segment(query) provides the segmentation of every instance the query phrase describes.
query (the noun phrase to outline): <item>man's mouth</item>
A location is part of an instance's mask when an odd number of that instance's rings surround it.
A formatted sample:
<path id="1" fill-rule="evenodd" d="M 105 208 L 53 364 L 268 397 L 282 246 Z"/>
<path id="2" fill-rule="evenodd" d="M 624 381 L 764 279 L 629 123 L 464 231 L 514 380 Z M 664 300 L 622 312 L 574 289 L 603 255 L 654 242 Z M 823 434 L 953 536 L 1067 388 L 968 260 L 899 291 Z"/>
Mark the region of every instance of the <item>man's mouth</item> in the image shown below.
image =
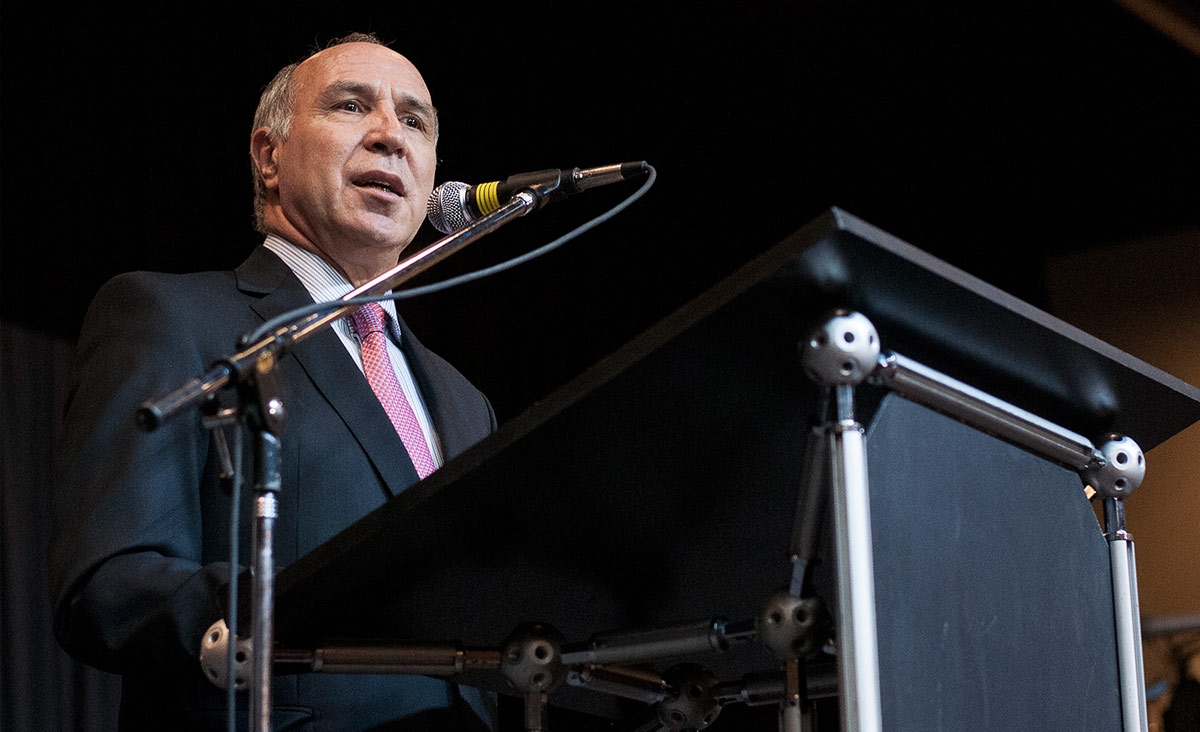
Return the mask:
<path id="1" fill-rule="evenodd" d="M 364 188 L 372 188 L 387 192 L 397 196 L 402 196 L 404 191 L 402 183 L 395 177 L 383 175 L 371 175 L 355 180 L 354 185 Z"/>

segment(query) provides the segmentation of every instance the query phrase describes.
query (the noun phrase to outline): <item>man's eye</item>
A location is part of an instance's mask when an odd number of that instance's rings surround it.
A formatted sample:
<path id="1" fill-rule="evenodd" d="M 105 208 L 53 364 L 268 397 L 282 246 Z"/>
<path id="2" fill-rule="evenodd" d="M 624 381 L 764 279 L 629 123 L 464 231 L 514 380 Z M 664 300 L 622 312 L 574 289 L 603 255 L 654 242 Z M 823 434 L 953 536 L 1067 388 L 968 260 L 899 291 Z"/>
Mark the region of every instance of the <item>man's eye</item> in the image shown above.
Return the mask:
<path id="1" fill-rule="evenodd" d="M 412 128 L 418 129 L 422 129 L 425 127 L 424 120 L 419 117 L 410 115 L 403 119 L 404 124 Z"/>
<path id="2" fill-rule="evenodd" d="M 345 101 L 340 104 L 340 108 L 345 111 L 354 112 L 358 112 L 363 111 L 362 105 L 360 105 L 357 101 L 349 100 L 350 101 Z"/>

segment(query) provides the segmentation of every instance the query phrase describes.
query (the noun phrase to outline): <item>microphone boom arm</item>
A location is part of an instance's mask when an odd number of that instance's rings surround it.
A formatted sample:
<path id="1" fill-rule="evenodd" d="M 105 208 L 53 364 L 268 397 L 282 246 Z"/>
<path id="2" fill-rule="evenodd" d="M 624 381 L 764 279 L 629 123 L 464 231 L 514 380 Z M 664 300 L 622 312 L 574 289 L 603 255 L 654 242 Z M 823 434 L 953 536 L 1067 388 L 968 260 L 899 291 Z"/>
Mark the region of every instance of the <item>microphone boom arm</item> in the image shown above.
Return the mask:
<path id="1" fill-rule="evenodd" d="M 445 237 L 401 261 L 393 268 L 349 292 L 341 298 L 346 304 L 324 314 L 312 314 L 298 322 L 280 328 L 253 344 L 242 343 L 238 353 L 218 361 L 205 375 L 192 380 L 160 399 L 144 403 L 136 413 L 137 422 L 144 431 L 152 431 L 183 409 L 199 402 L 220 390 L 238 384 L 243 374 L 253 370 L 260 360 L 278 358 L 295 345 L 358 307 L 361 303 L 357 298 L 369 299 L 387 292 L 423 272 L 468 245 L 489 234 L 510 221 L 536 208 L 538 202 L 535 194 L 522 190 L 498 209 L 473 221 L 460 231 Z"/>

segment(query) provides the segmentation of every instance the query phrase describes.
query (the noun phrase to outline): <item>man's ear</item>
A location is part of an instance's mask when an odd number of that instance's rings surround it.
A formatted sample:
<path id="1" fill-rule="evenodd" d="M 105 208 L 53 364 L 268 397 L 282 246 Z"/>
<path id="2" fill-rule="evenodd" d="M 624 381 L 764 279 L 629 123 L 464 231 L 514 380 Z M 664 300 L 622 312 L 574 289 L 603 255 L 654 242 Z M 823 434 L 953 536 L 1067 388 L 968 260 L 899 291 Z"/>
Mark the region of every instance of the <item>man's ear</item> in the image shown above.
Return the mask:
<path id="1" fill-rule="evenodd" d="M 260 127 L 252 133 L 250 149 L 251 159 L 259 171 L 267 188 L 270 189 L 274 187 L 277 173 L 276 152 L 276 145 L 271 139 L 268 128 Z"/>

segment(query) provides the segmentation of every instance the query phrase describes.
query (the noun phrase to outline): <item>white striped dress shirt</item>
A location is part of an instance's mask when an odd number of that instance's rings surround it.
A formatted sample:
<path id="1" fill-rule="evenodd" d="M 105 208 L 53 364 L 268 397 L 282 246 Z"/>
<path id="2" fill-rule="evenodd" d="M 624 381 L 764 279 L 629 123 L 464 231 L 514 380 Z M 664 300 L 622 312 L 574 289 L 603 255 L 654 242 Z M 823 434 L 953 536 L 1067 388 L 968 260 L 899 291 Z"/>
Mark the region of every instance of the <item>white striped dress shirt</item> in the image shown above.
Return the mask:
<path id="1" fill-rule="evenodd" d="M 353 289 L 353 285 L 327 262 L 312 252 L 302 249 L 275 235 L 267 235 L 264 245 L 281 258 L 298 277 L 316 302 L 329 302 L 338 300 Z M 388 317 L 388 351 L 396 374 L 407 399 L 414 409 L 436 465 L 440 467 L 443 463 L 442 453 L 428 413 L 399 344 L 401 333 L 396 318 L 395 302 L 391 299 L 379 301 Z M 363 367 L 360 345 L 349 316 L 334 321 L 330 326 L 337 334 L 361 371 Z"/>

